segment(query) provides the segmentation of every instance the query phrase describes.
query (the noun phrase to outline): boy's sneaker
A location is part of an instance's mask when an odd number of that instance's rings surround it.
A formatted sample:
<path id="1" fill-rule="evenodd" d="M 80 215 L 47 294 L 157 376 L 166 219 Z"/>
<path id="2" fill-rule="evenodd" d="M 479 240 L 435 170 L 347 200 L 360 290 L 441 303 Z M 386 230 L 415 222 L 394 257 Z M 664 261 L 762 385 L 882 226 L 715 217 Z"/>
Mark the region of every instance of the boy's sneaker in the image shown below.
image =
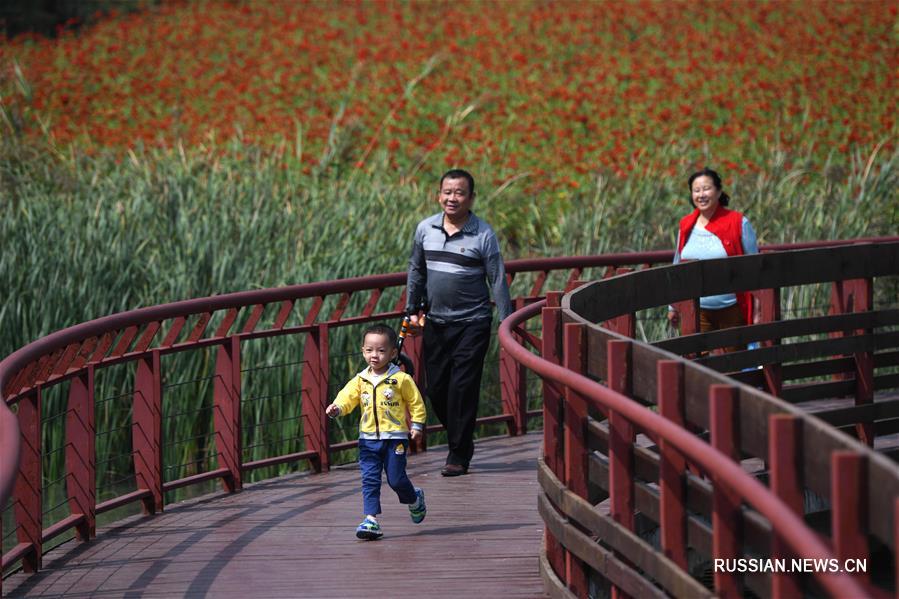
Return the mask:
<path id="1" fill-rule="evenodd" d="M 377 540 L 383 536 L 379 523 L 375 520 L 370 518 L 366 518 L 357 526 L 356 533 L 357 538 L 365 540 Z"/>
<path id="2" fill-rule="evenodd" d="M 415 490 L 417 499 L 416 503 L 409 505 L 410 519 L 416 524 L 421 523 L 425 518 L 427 511 L 423 489 L 417 488 Z"/>

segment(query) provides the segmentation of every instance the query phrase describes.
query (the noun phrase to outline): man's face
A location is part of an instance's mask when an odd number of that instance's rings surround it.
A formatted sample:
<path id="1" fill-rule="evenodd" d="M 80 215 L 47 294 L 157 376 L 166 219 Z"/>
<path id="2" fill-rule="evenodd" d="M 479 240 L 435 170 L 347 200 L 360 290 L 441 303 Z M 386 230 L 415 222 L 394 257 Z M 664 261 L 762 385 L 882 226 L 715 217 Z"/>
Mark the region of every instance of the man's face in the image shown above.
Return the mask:
<path id="1" fill-rule="evenodd" d="M 445 215 L 451 218 L 462 217 L 468 214 L 474 201 L 474 197 L 471 193 L 467 179 L 463 178 L 447 178 L 442 182 L 440 190 L 438 194 L 438 201 L 442 208 Z"/>

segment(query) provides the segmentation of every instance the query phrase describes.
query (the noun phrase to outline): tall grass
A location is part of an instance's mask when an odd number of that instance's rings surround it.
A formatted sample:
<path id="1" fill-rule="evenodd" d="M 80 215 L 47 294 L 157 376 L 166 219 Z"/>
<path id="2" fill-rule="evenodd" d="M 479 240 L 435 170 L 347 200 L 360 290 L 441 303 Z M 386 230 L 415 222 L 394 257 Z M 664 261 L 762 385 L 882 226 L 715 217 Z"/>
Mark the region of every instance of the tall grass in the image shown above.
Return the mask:
<path id="1" fill-rule="evenodd" d="M 182 299 L 229 292 L 404 270 L 416 221 L 438 210 L 432 187 L 403 181 L 389 168 L 390 156 L 376 152 L 365 171 L 331 158 L 310 174 L 301 173 L 298 147 L 266 151 L 234 140 L 226 152 L 183 148 L 90 156 L 7 137 L 0 147 L 0 231 L 5 246 L 0 256 L 0 353 L 4 354 L 58 329 L 115 312 Z M 479 187 L 475 210 L 498 230 L 506 259 L 671 248 L 677 219 L 689 209 L 685 179 L 688 168 L 674 143 L 660 150 L 670 162 L 683 167 L 684 177 L 673 179 L 649 170 L 623 180 L 598 171 L 590 187 L 531 195 L 516 188 L 516 181 Z M 784 169 L 784 149 L 770 147 L 768 169 L 758 175 L 725 180 L 735 207 L 750 216 L 763 243 L 895 234 L 899 216 L 897 154 L 856 155 L 848 168 L 817 171 L 803 166 L 803 155 L 790 155 L 791 170 Z M 298 389 L 300 349 L 296 340 L 247 344 L 245 357 L 245 460 L 303 449 Z M 172 417 L 165 429 L 167 480 L 210 468 L 215 458 L 211 431 L 211 356 L 207 351 L 166 358 L 165 414 Z M 129 425 L 132 372 L 124 365 L 98 375 L 97 414 L 100 501 L 133 481 Z M 44 399 L 47 509 L 60 502 L 65 394 L 61 388 Z M 332 341 L 332 394 L 357 367 L 358 326 L 335 332 Z M 648 317 L 639 333 L 652 339 L 665 333 L 659 313 Z M 335 442 L 355 435 L 353 420 L 334 424 Z M 468 166 L 481 181 L 493 180 L 487 161 Z M 485 381 L 486 403 L 494 400 L 496 380 L 491 373 Z M 520 293 L 527 282 L 516 281 Z"/>
<path id="2" fill-rule="evenodd" d="M 328 168 L 303 176 L 289 156 L 236 145 L 226 157 L 184 149 L 92 157 L 41 151 L 4 153 L 0 158 L 3 201 L 0 205 L 0 232 L 5 242 L 0 267 L 4 292 L 0 312 L 0 351 L 5 355 L 23 344 L 62 327 L 122 310 L 198 296 L 384 272 L 405 270 L 414 223 L 437 210 L 432 188 L 401 183 L 385 162 L 364 172 Z M 678 218 L 689 210 L 685 177 L 674 179 L 647 172 L 624 180 L 598 174 L 589 189 L 532 195 L 517 192 L 514 183 L 506 188 L 479 187 L 475 210 L 498 230 L 506 258 L 646 250 L 672 247 Z M 736 207 L 752 220 L 762 243 L 841 238 L 893 233 L 899 218 L 897 155 L 856 156 L 846 171 L 815 171 L 799 166 L 785 172 L 779 165 L 782 151 L 772 147 L 770 169 L 756 176 L 724 180 Z M 477 176 L 490 180 L 489 164 L 468 165 Z M 793 164 L 802 164 L 802 156 L 793 156 Z"/>

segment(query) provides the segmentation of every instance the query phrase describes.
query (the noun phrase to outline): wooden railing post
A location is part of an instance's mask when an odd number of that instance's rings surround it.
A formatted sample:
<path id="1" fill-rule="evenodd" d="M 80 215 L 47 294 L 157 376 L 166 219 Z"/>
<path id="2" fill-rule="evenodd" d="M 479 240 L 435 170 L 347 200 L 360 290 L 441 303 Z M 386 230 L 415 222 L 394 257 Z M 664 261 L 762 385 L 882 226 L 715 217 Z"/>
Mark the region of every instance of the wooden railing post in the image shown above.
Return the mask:
<path id="1" fill-rule="evenodd" d="M 605 323 L 606 328 L 619 334 L 632 338 L 636 338 L 636 316 L 634 312 L 630 312 L 611 319 Z M 620 267 L 614 270 L 616 276 L 627 274 L 633 272 L 633 268 L 624 267 Z"/>
<path id="2" fill-rule="evenodd" d="M 678 311 L 680 332 L 681 336 L 698 333 L 700 329 L 699 304 L 699 298 L 694 298 L 671 304 Z"/>
<path id="3" fill-rule="evenodd" d="M 635 531 L 634 463 L 633 445 L 635 441 L 635 431 L 633 425 L 619 413 L 610 410 L 608 418 L 609 434 L 609 476 L 610 516 L 628 530 Z M 632 345 L 631 341 L 610 340 L 607 344 L 607 385 L 611 390 L 630 397 L 632 387 L 631 370 Z M 619 587 L 612 586 L 612 599 L 628 597 Z"/>
<path id="4" fill-rule="evenodd" d="M 741 555 L 742 535 L 741 500 L 736 493 L 714 479 L 712 512 L 713 556 L 718 559 L 736 559 Z M 711 385 L 709 389 L 709 415 L 712 446 L 736 461 L 740 462 L 738 414 L 738 388 L 728 385 Z M 714 576 L 715 591 L 721 598 L 742 597 L 740 580 L 726 569 L 716 569 Z"/>
<path id="5" fill-rule="evenodd" d="M 803 473 L 801 468 L 802 422 L 800 418 L 789 414 L 774 414 L 769 417 L 769 431 L 768 462 L 770 466 L 770 489 L 794 512 L 801 517 L 804 513 Z M 783 599 L 802 596 L 802 592 L 797 578 L 786 573 L 774 572 L 772 576 L 772 589 L 771 594 L 773 599 Z M 771 557 L 777 559 L 791 559 L 793 554 L 788 549 L 782 535 L 773 530 Z"/>
<path id="6" fill-rule="evenodd" d="M 561 391 L 558 385 L 551 381 L 544 379 L 542 385 L 543 390 L 544 438 L 544 460 L 560 480 L 564 480 L 563 429 L 563 408 Z M 562 327 L 561 292 L 549 292 L 547 296 L 547 303 L 542 312 L 542 358 L 554 364 L 562 365 Z"/>
<path id="7" fill-rule="evenodd" d="M 328 393 L 329 367 L 329 333 L 327 324 L 320 324 L 310 331 L 305 341 L 302 377 L 302 411 L 306 438 L 311 450 L 317 452 L 317 458 L 314 462 L 316 472 L 327 472 L 330 467 L 328 424 L 325 408 L 329 401 Z"/>
<path id="8" fill-rule="evenodd" d="M 893 529 L 894 547 L 899 548 L 899 497 L 894 500 Z M 899 550 L 894 550 L 894 567 L 896 588 L 899 588 Z"/>
<path id="9" fill-rule="evenodd" d="M 508 426 L 510 436 L 525 434 L 527 425 L 527 399 L 526 370 L 504 350 L 501 347 L 499 359 L 501 396 L 504 414 L 513 416 Z M 515 298 L 514 307 L 516 311 L 524 307 L 524 298 Z M 513 333 L 516 342 L 520 344 L 524 341 L 520 334 Z"/>
<path id="10" fill-rule="evenodd" d="M 855 372 L 855 405 L 866 405 L 874 402 L 874 365 L 872 352 L 858 352 L 853 355 Z M 853 312 L 873 311 L 873 282 L 871 278 L 849 280 L 844 282 L 844 292 L 848 297 L 849 309 Z M 856 431 L 860 440 L 871 448 L 874 444 L 875 434 L 874 423 L 870 420 L 856 424 Z M 872 331 L 859 329 L 854 331 L 854 335 L 863 335 Z"/>
<path id="11" fill-rule="evenodd" d="M 242 452 L 241 429 L 241 397 L 242 391 L 240 341 L 239 337 L 231 336 L 217 349 L 216 364 L 216 372 L 214 382 L 214 420 L 216 448 L 219 455 L 219 465 L 229 470 L 229 474 L 221 479 L 224 490 L 234 492 L 242 489 Z"/>
<path id="12" fill-rule="evenodd" d="M 14 489 L 15 514 L 18 527 L 16 532 L 19 543 L 29 543 L 32 549 L 23 557 L 22 566 L 25 573 L 35 573 L 42 565 L 42 455 L 41 411 L 42 391 L 39 385 L 35 390 L 19 401 L 17 414 L 21 437 L 19 472 Z"/>
<path id="13" fill-rule="evenodd" d="M 142 499 L 143 510 L 145 514 L 153 514 L 163 509 L 162 421 L 161 361 L 159 351 L 155 350 L 137 360 L 133 395 L 132 434 L 135 474 L 138 488 L 150 490 L 150 497 Z"/>
<path id="14" fill-rule="evenodd" d="M 869 552 L 866 531 L 866 521 L 868 501 L 867 488 L 867 462 L 864 455 L 851 451 L 834 451 L 831 455 L 831 524 L 834 552 L 841 565 L 848 559 L 868 560 Z M 866 582 L 869 578 L 867 573 L 858 573 Z"/>
<path id="15" fill-rule="evenodd" d="M 88 541 L 96 535 L 96 477 L 94 383 L 94 366 L 90 365 L 80 374 L 72 379 L 70 383 L 66 420 L 66 450 L 67 492 L 69 499 L 69 507 L 72 514 L 84 514 L 84 521 L 76 527 L 76 537 L 82 541 Z"/>
<path id="16" fill-rule="evenodd" d="M 564 480 L 564 450 L 563 445 L 564 437 L 563 426 L 562 395 L 557 384 L 544 378 L 542 382 L 543 398 L 543 445 L 544 461 L 559 480 Z M 562 365 L 562 331 L 561 292 L 548 292 L 546 298 L 546 306 L 542 310 L 542 343 L 541 354 L 544 359 L 554 364 Z M 566 559 L 561 545 L 545 525 L 544 530 L 547 558 L 558 577 L 565 579 Z"/>
<path id="17" fill-rule="evenodd" d="M 769 323 L 781 320 L 780 288 L 758 290 L 753 293 L 759 302 L 759 323 Z M 765 364 L 763 370 L 766 391 L 772 395 L 780 397 L 782 389 L 782 364 Z M 780 339 L 763 340 L 760 345 L 767 347 L 780 344 Z"/>
<path id="18" fill-rule="evenodd" d="M 407 335 L 403 345 L 403 351 L 412 361 L 414 365 L 414 373 L 413 378 L 420 392 L 424 395 L 426 388 L 426 368 L 424 360 L 423 345 L 423 334 Z M 422 435 L 418 442 L 413 445 L 413 451 L 427 451 L 427 426 L 422 431 Z"/>
<path id="19" fill-rule="evenodd" d="M 632 424 L 618 413 L 611 411 L 609 416 L 610 510 L 613 518 L 630 530 L 634 530 L 634 471 L 633 444 L 635 440 L 635 432 Z M 631 342 L 612 340 L 607 343 L 608 365 L 608 387 L 615 392 L 629 396 L 631 392 Z"/>
<path id="20" fill-rule="evenodd" d="M 662 437 L 659 443 L 660 452 L 659 473 L 660 499 L 660 523 L 661 545 L 663 553 L 684 570 L 688 569 L 687 552 L 686 466 L 684 457 Z M 657 364 L 657 397 L 659 414 L 681 427 L 685 429 L 684 376 L 684 362 L 673 360 L 660 360 Z"/>
<path id="21" fill-rule="evenodd" d="M 589 470 L 587 434 L 587 405 L 585 399 L 570 388 L 565 388 L 564 420 L 564 481 L 567 488 L 580 497 L 587 499 Z M 581 373 L 585 371 L 586 346 L 586 326 L 575 323 L 565 323 L 563 327 L 563 366 L 570 371 Z M 566 581 L 571 592 L 578 597 L 588 597 L 588 579 L 585 565 L 572 554 L 566 552 Z"/>

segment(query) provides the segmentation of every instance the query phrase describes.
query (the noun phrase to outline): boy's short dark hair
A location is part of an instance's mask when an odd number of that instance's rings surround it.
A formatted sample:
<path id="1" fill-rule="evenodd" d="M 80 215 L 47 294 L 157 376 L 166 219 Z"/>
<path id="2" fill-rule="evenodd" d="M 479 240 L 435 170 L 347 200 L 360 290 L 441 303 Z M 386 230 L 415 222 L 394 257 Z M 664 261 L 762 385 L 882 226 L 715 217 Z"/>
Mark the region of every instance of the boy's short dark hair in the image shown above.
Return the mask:
<path id="1" fill-rule="evenodd" d="M 391 348 L 396 348 L 398 344 L 398 339 L 396 331 L 391 327 L 383 323 L 377 323 L 369 326 L 365 331 L 363 335 L 363 344 L 366 336 L 369 334 L 385 335 Z"/>

